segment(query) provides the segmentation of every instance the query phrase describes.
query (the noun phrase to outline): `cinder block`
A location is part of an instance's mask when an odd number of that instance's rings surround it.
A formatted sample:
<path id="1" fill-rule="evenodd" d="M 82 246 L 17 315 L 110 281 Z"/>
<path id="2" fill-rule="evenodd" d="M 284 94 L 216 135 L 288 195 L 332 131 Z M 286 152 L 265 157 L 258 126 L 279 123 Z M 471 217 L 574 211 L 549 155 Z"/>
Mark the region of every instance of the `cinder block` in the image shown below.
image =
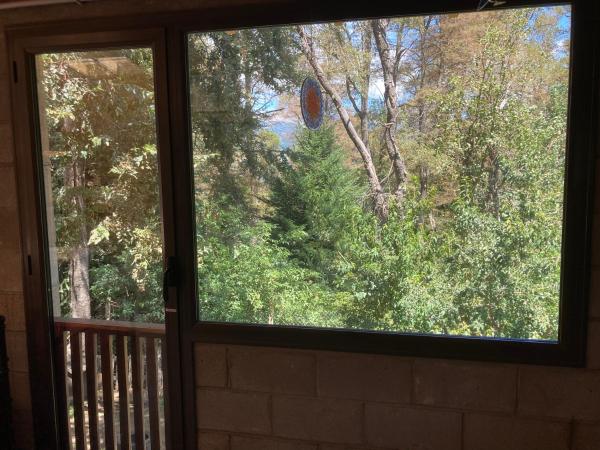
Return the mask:
<path id="1" fill-rule="evenodd" d="M 322 352 L 317 355 L 318 372 L 318 396 L 400 403 L 406 403 L 410 402 L 411 380 L 411 362 L 404 358 L 370 355 L 344 354 L 329 352 Z"/>
<path id="2" fill-rule="evenodd" d="M 600 318 L 600 270 L 591 270 L 590 277 L 589 309 L 590 317 L 593 318 Z"/>
<path id="3" fill-rule="evenodd" d="M 0 207 L 0 249 L 20 249 L 20 241 L 19 218 L 17 208 L 10 208 Z"/>
<path id="4" fill-rule="evenodd" d="M 600 214 L 600 155 L 597 156 L 595 167 L 595 180 L 594 203 L 594 214 Z"/>
<path id="5" fill-rule="evenodd" d="M 594 269 L 600 267 L 600 214 L 596 213 L 593 218 L 592 235 L 591 242 L 592 240 L 592 251 L 591 264 Z"/>
<path id="6" fill-rule="evenodd" d="M 4 316 L 6 320 L 5 324 L 7 331 L 25 331 L 25 321 L 24 302 L 22 294 L 8 294 L 0 293 L 0 315 Z"/>
<path id="7" fill-rule="evenodd" d="M 29 378 L 28 373 L 18 372 L 9 372 L 10 393 L 11 395 L 13 410 L 25 412 L 28 414 L 31 410 L 31 396 Z"/>
<path id="8" fill-rule="evenodd" d="M 590 369 L 600 369 L 600 321 L 590 321 L 588 327 L 588 334 L 587 357 L 587 362 L 586 366 Z"/>
<path id="9" fill-rule="evenodd" d="M 10 84 L 7 72 L 1 73 L 3 71 L 0 71 L 0 90 L 3 94 L 0 97 L 0 123 L 10 123 L 11 119 L 11 105 Z M 0 65 L 4 65 L 4 61 L 0 61 Z"/>
<path id="10" fill-rule="evenodd" d="M 13 431 L 16 449 L 28 450 L 34 450 L 34 438 L 31 414 L 27 411 L 13 411 Z"/>
<path id="11" fill-rule="evenodd" d="M 363 404 L 357 401 L 319 398 L 276 396 L 273 399 L 273 431 L 275 435 L 288 438 L 337 443 L 359 444 L 362 440 Z"/>
<path id="12" fill-rule="evenodd" d="M 197 389 L 197 415 L 198 425 L 200 429 L 267 434 L 271 432 L 271 426 L 269 414 L 269 396 L 265 394 L 251 393 L 236 393 L 225 390 L 219 390 Z"/>
<path id="13" fill-rule="evenodd" d="M 226 346 L 222 345 L 203 344 L 197 343 L 194 346 L 194 358 L 196 382 L 196 386 L 202 386 L 225 387 L 227 384 L 227 373 Z"/>
<path id="14" fill-rule="evenodd" d="M 8 74 L 8 68 L 9 62 L 8 55 L 8 51 L 6 39 L 4 32 L 4 30 L 0 29 L 0 78 L 6 78 Z"/>
<path id="15" fill-rule="evenodd" d="M 260 391 L 278 393 L 315 395 L 316 380 L 315 359 L 314 354 L 304 351 L 299 351 L 269 348 L 245 347 L 235 346 L 229 348 L 229 357 L 231 384 L 232 389 L 241 390 Z"/>
<path id="16" fill-rule="evenodd" d="M 383 404 L 367 404 L 365 412 L 366 438 L 368 444 L 379 447 L 405 449 L 434 450 L 461 450 L 461 413 L 457 412 L 396 406 Z"/>
<path id="17" fill-rule="evenodd" d="M 198 450 L 230 450 L 229 441 L 229 435 L 222 433 L 199 432 L 198 435 Z"/>
<path id="18" fill-rule="evenodd" d="M 18 206 L 17 203 L 17 195 L 15 173 L 15 169 L 10 166 L 0 167 L 0 208 L 8 208 L 16 211 Z M 2 94 L 0 98 L 4 97 Z"/>
<path id="19" fill-rule="evenodd" d="M 524 415 L 582 420 L 600 420 L 600 372 L 561 368 L 529 367 L 523 367 L 520 372 L 518 412 Z"/>
<path id="20" fill-rule="evenodd" d="M 600 424 L 584 424 L 576 423 L 574 426 L 572 450 L 600 450 Z"/>
<path id="21" fill-rule="evenodd" d="M 10 123 L 5 122 L 0 124 L 0 163 L 12 163 L 14 160 L 14 156 L 13 142 L 12 131 Z M 0 68 L 2 65 L 0 62 Z"/>
<path id="22" fill-rule="evenodd" d="M 231 450 L 317 450 L 317 445 L 315 444 L 293 441 L 276 439 L 256 438 L 244 436 L 232 436 L 231 443 Z"/>
<path id="23" fill-rule="evenodd" d="M 563 450 L 569 450 L 569 424 L 565 422 L 558 422 L 510 417 L 474 414 L 467 414 L 465 418 L 464 431 L 464 450 Z"/>
<path id="24" fill-rule="evenodd" d="M 0 261 L 3 261 L 0 265 L 0 291 L 4 292 L 17 293 L 22 292 L 23 288 L 22 280 L 23 274 L 22 259 L 20 250 L 16 249 L 0 249 Z"/>
<path id="25" fill-rule="evenodd" d="M 6 333 L 6 337 L 8 360 L 9 372 L 28 372 L 28 365 L 27 342 L 26 333 L 21 331 L 9 331 Z"/>
<path id="26" fill-rule="evenodd" d="M 354 446 L 339 445 L 331 444 L 322 444 L 319 446 L 319 450 L 382 450 L 379 448 L 370 447 L 358 446 L 360 447 Z"/>
<path id="27" fill-rule="evenodd" d="M 426 360 L 416 360 L 414 367 L 414 399 L 417 404 L 432 406 L 441 406 L 488 411 L 513 411 L 515 407 L 517 369 L 513 366 L 506 366 L 490 364 Z"/>

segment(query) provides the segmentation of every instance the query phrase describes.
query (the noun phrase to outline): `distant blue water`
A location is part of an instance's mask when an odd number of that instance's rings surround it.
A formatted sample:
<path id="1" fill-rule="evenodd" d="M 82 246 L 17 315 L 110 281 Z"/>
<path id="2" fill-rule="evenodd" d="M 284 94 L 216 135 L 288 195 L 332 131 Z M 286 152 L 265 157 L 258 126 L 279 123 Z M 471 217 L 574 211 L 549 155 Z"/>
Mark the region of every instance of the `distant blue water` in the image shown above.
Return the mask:
<path id="1" fill-rule="evenodd" d="M 274 132 L 279 138 L 281 147 L 283 149 L 290 147 L 294 144 L 295 140 L 295 135 L 298 124 L 288 121 L 274 121 L 266 123 L 266 128 L 270 131 Z"/>

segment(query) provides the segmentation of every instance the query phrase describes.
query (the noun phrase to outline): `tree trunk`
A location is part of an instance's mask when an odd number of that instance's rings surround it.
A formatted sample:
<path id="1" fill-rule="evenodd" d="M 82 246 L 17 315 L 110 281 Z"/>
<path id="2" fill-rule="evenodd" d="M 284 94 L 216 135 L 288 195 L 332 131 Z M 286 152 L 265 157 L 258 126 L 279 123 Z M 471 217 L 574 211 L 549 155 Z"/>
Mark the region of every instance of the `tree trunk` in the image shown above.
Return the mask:
<path id="1" fill-rule="evenodd" d="M 69 271 L 71 312 L 73 318 L 91 318 L 91 298 L 89 290 L 89 261 L 90 255 L 88 243 L 89 238 L 85 218 L 85 199 L 79 190 L 73 197 L 73 207 L 77 210 L 77 215 L 80 220 L 78 242 L 71 250 L 69 256 Z M 74 161 L 71 166 L 65 172 L 65 185 L 78 190 L 82 189 L 85 185 L 84 179 L 84 170 L 82 161 Z"/>
<path id="2" fill-rule="evenodd" d="M 371 22 L 377 50 L 380 58 L 385 87 L 384 94 L 384 102 L 386 109 L 386 122 L 384 126 L 384 143 L 389 157 L 392 163 L 392 168 L 396 181 L 395 195 L 399 207 L 402 207 L 406 191 L 406 185 L 408 177 L 406 165 L 398 149 L 395 136 L 398 112 L 397 85 L 397 79 L 398 67 L 401 56 L 401 50 L 397 47 L 395 56 L 392 55 L 387 39 L 387 28 L 389 23 L 389 19 L 378 19 Z"/>
<path id="3" fill-rule="evenodd" d="M 297 26 L 297 30 L 300 37 L 300 44 L 303 53 L 307 59 L 321 85 L 332 101 L 337 110 L 341 120 L 347 133 L 361 156 L 368 180 L 374 205 L 373 208 L 375 213 L 382 222 L 386 222 L 388 215 L 388 207 L 385 195 L 378 176 L 372 159 L 371 152 L 359 135 L 351 121 L 351 119 L 344 107 L 340 97 L 326 78 L 324 73 L 317 59 L 311 37 L 306 34 L 301 26 Z"/>
<path id="4" fill-rule="evenodd" d="M 70 297 L 72 316 L 74 318 L 91 318 L 91 300 L 89 292 L 89 247 L 86 245 L 80 245 L 71 250 L 70 256 L 70 280 L 71 286 Z"/>

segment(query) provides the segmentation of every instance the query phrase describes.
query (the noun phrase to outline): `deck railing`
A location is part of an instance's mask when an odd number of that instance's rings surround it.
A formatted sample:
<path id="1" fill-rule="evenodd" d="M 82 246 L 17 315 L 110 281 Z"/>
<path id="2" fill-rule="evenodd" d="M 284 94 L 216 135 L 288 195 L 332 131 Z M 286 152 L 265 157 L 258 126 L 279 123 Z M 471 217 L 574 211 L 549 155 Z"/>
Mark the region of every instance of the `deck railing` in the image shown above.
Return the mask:
<path id="1" fill-rule="evenodd" d="M 118 449 L 125 450 L 156 450 L 165 448 L 164 405 L 164 390 L 166 383 L 163 367 L 164 361 L 163 355 L 165 331 L 164 325 L 104 320 L 55 318 L 57 391 L 60 415 L 62 442 L 68 442 L 71 449 L 78 450 Z"/>

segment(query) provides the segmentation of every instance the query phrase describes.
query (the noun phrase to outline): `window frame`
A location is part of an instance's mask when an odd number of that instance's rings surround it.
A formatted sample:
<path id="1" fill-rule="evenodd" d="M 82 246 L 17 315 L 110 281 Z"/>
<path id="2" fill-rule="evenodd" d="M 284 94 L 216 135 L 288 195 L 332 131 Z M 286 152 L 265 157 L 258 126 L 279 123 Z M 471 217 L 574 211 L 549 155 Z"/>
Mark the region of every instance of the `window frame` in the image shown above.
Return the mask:
<path id="1" fill-rule="evenodd" d="M 534 340 L 358 330 L 313 327 L 206 321 L 195 320 L 189 332 L 195 341 L 213 343 L 388 354 L 393 355 L 568 366 L 581 366 L 585 364 L 591 233 L 593 212 L 594 160 L 595 149 L 598 84 L 596 69 L 597 49 L 593 20 L 599 12 L 580 0 L 558 2 L 520 0 L 508 2 L 498 9 L 568 4 L 572 6 L 570 75 L 565 170 L 565 178 L 558 341 Z M 427 14 L 474 11 L 477 1 L 450 1 L 442 0 L 429 2 L 407 1 L 400 6 L 377 1 L 364 5 L 352 5 L 344 11 L 339 11 L 331 4 L 318 9 L 307 8 L 301 12 L 286 7 L 268 12 L 259 18 L 254 17 L 252 7 L 246 16 L 237 13 L 225 20 L 219 16 L 208 19 L 212 24 L 208 27 L 184 27 L 180 30 L 187 42 L 188 33 L 295 23 L 315 23 L 334 20 L 363 19 L 374 17 L 423 15 Z M 199 311 L 195 284 L 189 298 L 193 298 L 193 305 L 188 305 L 189 317 L 197 318 Z M 187 105 L 187 142 L 191 160 L 190 111 Z M 195 260 L 195 244 L 186 259 L 192 267 Z M 190 91 L 186 72 L 186 78 L 185 95 Z M 187 172 L 192 172 L 191 161 L 188 161 Z M 188 235 L 190 242 L 195 242 L 195 235 Z M 196 281 L 195 266 L 194 273 L 189 273 Z"/>

